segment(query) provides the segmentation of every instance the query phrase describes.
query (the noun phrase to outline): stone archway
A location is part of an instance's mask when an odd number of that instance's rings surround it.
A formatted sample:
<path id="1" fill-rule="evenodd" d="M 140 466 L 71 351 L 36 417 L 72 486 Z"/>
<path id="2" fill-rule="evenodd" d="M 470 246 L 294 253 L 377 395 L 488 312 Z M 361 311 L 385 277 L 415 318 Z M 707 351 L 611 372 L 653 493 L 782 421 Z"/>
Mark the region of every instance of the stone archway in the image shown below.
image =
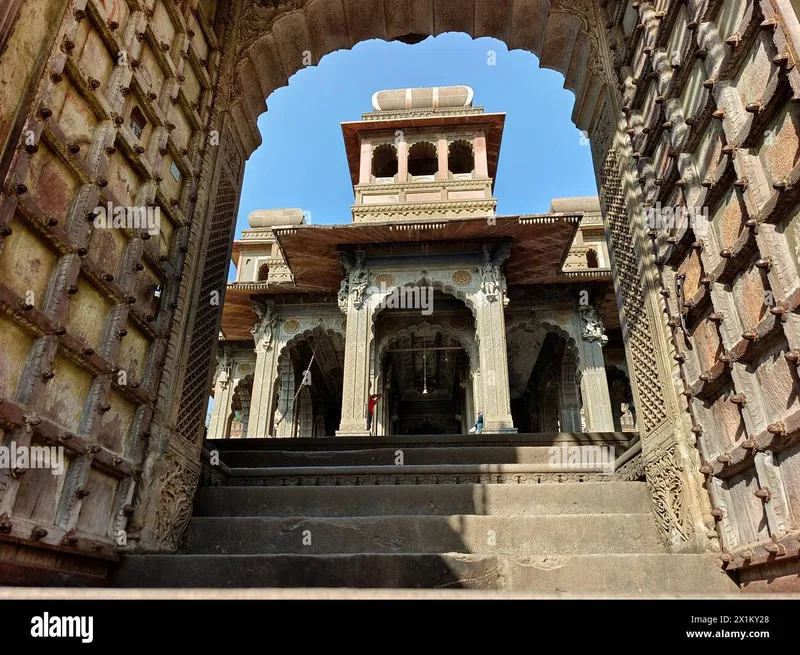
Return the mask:
<path id="1" fill-rule="evenodd" d="M 291 338 L 279 344 L 276 350 L 277 363 L 274 385 L 277 393 L 261 400 L 273 401 L 270 407 L 264 407 L 267 412 L 266 422 L 270 433 L 258 436 L 290 437 L 301 436 L 306 437 L 332 435 L 335 431 L 341 409 L 343 378 L 344 334 L 337 329 L 319 325 L 296 333 Z M 304 382 L 304 375 L 307 370 L 310 377 Z M 321 434 L 315 434 L 321 422 Z"/>
<path id="2" fill-rule="evenodd" d="M 474 329 L 461 313 L 448 316 L 432 315 L 421 320 L 417 318 L 402 322 L 390 317 L 375 344 L 374 376 L 376 390 L 385 396 L 378 420 L 379 434 L 422 434 L 420 426 L 428 423 L 434 414 L 441 418 L 431 421 L 443 429 L 429 434 L 466 432 L 480 403 L 480 391 L 477 379 L 478 350 L 472 333 Z M 420 387 L 416 383 L 417 371 L 422 361 L 425 395 L 419 396 Z M 408 422 L 395 418 L 399 414 L 405 417 L 412 415 L 418 420 Z M 425 400 L 429 401 L 428 411 L 420 415 L 419 408 L 425 407 Z M 426 353 L 420 342 L 431 345 L 431 350 Z M 451 416 L 445 416 L 449 409 Z"/>
<path id="3" fill-rule="evenodd" d="M 798 203 L 790 97 L 800 95 L 796 36 L 800 28 L 789 4 L 759 0 L 710 3 L 688 0 L 658 12 L 652 4 L 615 0 L 287 0 L 157 3 L 155 11 L 132 10 L 126 2 L 95 3 L 41 0 L 39 16 L 25 14 L 16 0 L 0 11 L 0 79 L 8 80 L 0 110 L 2 130 L 0 228 L 2 265 L 13 268 L 36 249 L 43 267 L 36 275 L 3 277 L 0 300 L 10 375 L 2 376 L 0 414 L 8 439 L 53 442 L 64 436 L 72 463 L 63 497 L 70 498 L 91 473 L 106 480 L 108 515 L 92 521 L 101 527 L 66 547 L 61 543 L 90 503 L 66 501 L 37 523 L 12 511 L 32 493 L 25 479 L 0 478 L 0 514 L 9 514 L 11 538 L 34 549 L 42 529 L 47 548 L 111 555 L 114 531 L 127 528 L 141 550 L 174 550 L 186 525 L 199 472 L 201 437 L 244 164 L 259 142 L 255 120 L 266 108 L 265 98 L 303 65 L 313 65 L 328 52 L 374 37 L 416 42 L 422 36 L 450 31 L 494 37 L 537 54 L 543 66 L 560 70 L 577 97 L 572 119 L 590 138 L 641 435 L 644 466 L 662 532 L 677 549 L 717 549 L 720 533 L 731 564 L 770 564 L 788 526 L 798 527 L 783 486 L 798 482 L 788 463 L 798 426 L 797 407 L 779 407 L 761 390 L 763 376 L 781 392 L 795 383 L 798 358 L 796 259 L 783 231 L 793 227 Z M 737 215 L 729 197 L 742 200 L 744 226 L 762 225 L 753 241 L 761 259 L 723 259 L 716 232 L 703 252 L 682 259 L 684 233 L 647 235 L 644 204 L 670 200 L 676 187 L 689 203 L 710 203 L 724 223 Z M 753 361 L 729 367 L 724 395 L 710 394 L 700 348 L 685 351 L 674 276 L 688 270 L 713 286 L 701 300 L 729 318 L 719 333 L 697 309 L 688 313 L 705 327 L 686 336 L 697 341 L 716 332 L 728 350 L 744 351 Z M 171 242 L 161 243 L 131 229 L 121 246 L 91 231 L 85 218 L 101 198 L 163 207 L 175 227 Z M 723 283 L 710 280 L 712 270 L 749 283 L 752 269 L 770 260 L 764 276 L 780 301 L 762 326 Z M 750 479 L 778 494 L 766 513 L 765 492 L 757 501 L 778 544 L 755 539 L 743 489 Z M 95 458 L 84 456 L 99 440 L 105 416 L 123 416 L 125 453 L 103 445 Z M 730 442 L 727 397 L 748 399 L 740 419 L 751 439 Z M 747 343 L 767 330 L 780 334 L 773 364 Z M 137 386 L 117 384 L 112 374 L 134 362 Z M 126 124 L 139 106 L 155 120 L 147 126 Z M 69 322 L 68 309 L 84 306 L 86 326 Z M 777 157 L 761 147 L 767 133 L 775 136 Z M 136 65 L 159 72 L 144 85 Z M 724 462 L 736 460 L 747 473 L 731 474 Z M 120 512 L 133 502 L 136 511 L 129 522 Z M 177 186 L 161 173 L 176 167 Z M 25 300 L 28 289 L 47 302 Z M 86 124 L 67 119 L 84 111 Z M 743 72 L 743 62 L 751 59 L 759 64 Z"/>
<path id="4" fill-rule="evenodd" d="M 450 32 L 466 33 L 474 38 L 493 37 L 505 43 L 509 49 L 524 49 L 536 54 L 542 67 L 560 71 L 565 77 L 564 86 L 575 94 L 576 100 L 572 121 L 582 130 L 593 133 L 605 97 L 608 78 L 604 71 L 603 44 L 598 27 L 606 22 L 593 0 L 422 0 L 398 0 L 389 4 L 379 0 L 310 0 L 303 2 L 268 1 L 260 3 L 246 3 L 238 16 L 240 28 L 236 37 L 236 90 L 232 98 L 231 110 L 246 151 L 251 152 L 261 143 L 255 119 L 267 109 L 265 99 L 276 89 L 288 84 L 289 78 L 301 68 L 318 64 L 325 55 L 337 50 L 351 48 L 359 42 L 373 38 L 414 42 L 424 37 Z"/>

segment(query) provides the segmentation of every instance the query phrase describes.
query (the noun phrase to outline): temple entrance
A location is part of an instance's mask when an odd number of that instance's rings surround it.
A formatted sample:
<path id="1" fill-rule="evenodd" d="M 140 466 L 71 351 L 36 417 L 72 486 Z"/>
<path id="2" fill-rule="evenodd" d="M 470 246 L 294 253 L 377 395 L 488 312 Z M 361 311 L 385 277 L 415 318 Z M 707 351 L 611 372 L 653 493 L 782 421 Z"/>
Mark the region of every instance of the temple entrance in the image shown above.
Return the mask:
<path id="1" fill-rule="evenodd" d="M 511 329 L 508 336 L 509 372 L 512 416 L 520 432 L 581 432 L 585 429 L 580 392 L 576 354 L 565 337 L 538 325 L 523 325 Z"/>
<path id="2" fill-rule="evenodd" d="M 387 435 L 464 434 L 473 421 L 473 400 L 469 350 L 474 338 L 474 321 L 464 302 L 432 289 L 431 315 L 420 318 L 419 310 L 407 309 L 384 309 L 376 322 L 379 369 L 376 386 L 384 395 L 376 409 L 374 433 Z"/>
<path id="3" fill-rule="evenodd" d="M 333 436 L 338 428 L 341 414 L 344 348 L 343 335 L 316 328 L 287 343 L 278 360 L 278 381 L 276 385 L 272 434 L 277 437 L 295 437 L 304 438 Z"/>
<path id="4" fill-rule="evenodd" d="M 512 415 L 521 432 L 582 432 L 583 426 L 580 393 L 576 376 L 576 360 L 573 352 L 568 348 L 565 340 L 554 333 L 546 333 L 541 344 L 541 350 L 524 388 L 518 398 L 512 398 Z"/>

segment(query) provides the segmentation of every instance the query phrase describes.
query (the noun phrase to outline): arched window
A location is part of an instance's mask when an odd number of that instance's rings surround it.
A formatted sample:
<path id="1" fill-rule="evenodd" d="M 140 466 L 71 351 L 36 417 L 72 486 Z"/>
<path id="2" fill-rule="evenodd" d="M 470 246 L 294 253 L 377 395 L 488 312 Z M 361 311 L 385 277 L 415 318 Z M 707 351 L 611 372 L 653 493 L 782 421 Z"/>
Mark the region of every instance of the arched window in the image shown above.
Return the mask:
<path id="1" fill-rule="evenodd" d="M 268 280 L 269 272 L 269 265 L 265 263 L 259 267 L 258 272 L 257 281 L 263 282 Z"/>
<path id="2" fill-rule="evenodd" d="M 383 144 L 378 146 L 373 150 L 372 165 L 372 175 L 376 178 L 393 178 L 398 172 L 398 155 L 397 148 L 391 144 Z"/>
<path id="3" fill-rule="evenodd" d="M 599 261 L 597 252 L 593 249 L 588 250 L 586 255 L 587 265 L 588 268 L 593 269 L 599 268 Z"/>
<path id="4" fill-rule="evenodd" d="M 450 144 L 448 155 L 448 167 L 450 172 L 457 175 L 473 173 L 474 167 L 474 151 L 471 143 L 465 140 L 457 140 Z"/>
<path id="5" fill-rule="evenodd" d="M 438 158 L 436 146 L 433 143 L 425 141 L 421 141 L 412 145 L 409 150 L 408 167 L 409 174 L 414 177 L 427 176 L 434 176 L 438 170 Z"/>

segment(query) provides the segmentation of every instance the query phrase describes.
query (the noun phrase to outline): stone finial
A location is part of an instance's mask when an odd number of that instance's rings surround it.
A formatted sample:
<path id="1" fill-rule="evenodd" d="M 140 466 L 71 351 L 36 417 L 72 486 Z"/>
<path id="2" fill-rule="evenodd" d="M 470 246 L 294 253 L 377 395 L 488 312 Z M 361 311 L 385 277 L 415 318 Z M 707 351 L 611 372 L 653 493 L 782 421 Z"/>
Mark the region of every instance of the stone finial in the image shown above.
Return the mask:
<path id="1" fill-rule="evenodd" d="M 305 223 L 305 212 L 301 209 L 274 209 L 272 210 L 258 210 L 249 214 L 248 222 L 252 229 L 272 227 L 301 225 Z"/>
<path id="2" fill-rule="evenodd" d="M 393 111 L 415 109 L 442 109 L 471 107 L 474 96 L 474 90 L 467 86 L 447 86 L 445 87 L 413 88 L 377 91 L 373 96 L 372 103 L 374 111 Z"/>

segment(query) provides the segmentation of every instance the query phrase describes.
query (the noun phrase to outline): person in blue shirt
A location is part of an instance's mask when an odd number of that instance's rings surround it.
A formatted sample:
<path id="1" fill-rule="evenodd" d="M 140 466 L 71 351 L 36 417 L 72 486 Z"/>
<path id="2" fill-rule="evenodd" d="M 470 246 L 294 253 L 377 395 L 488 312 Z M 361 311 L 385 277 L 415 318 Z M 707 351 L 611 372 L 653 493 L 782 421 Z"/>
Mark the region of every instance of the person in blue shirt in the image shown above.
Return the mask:
<path id="1" fill-rule="evenodd" d="M 476 433 L 480 434 L 482 431 L 484 422 L 482 410 L 479 410 L 476 421 L 473 427 L 468 431 L 471 433 Z"/>

